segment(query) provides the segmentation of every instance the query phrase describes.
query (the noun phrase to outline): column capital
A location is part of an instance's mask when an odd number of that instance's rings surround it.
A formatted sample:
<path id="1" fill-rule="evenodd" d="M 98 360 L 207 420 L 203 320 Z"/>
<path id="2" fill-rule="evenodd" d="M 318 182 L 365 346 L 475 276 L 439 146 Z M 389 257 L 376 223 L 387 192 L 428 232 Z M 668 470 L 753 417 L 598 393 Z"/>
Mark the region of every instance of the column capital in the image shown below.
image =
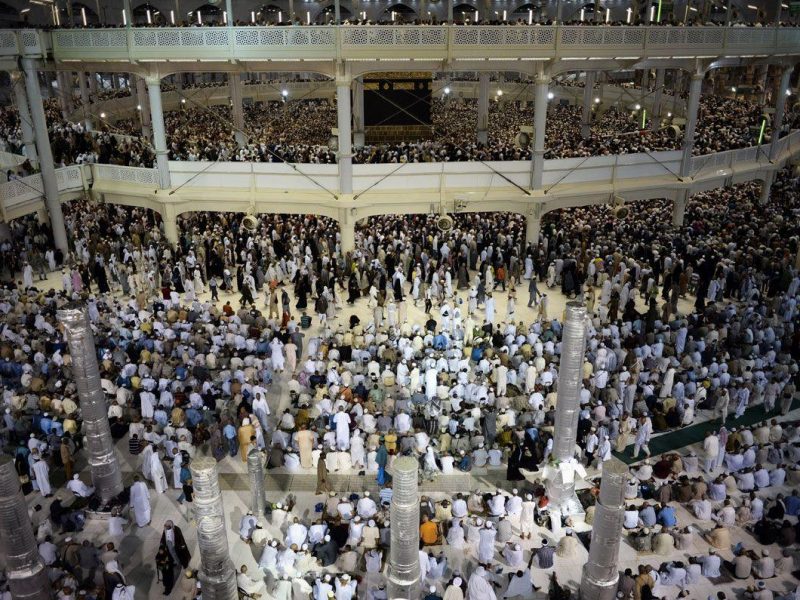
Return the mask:
<path id="1" fill-rule="evenodd" d="M 160 87 L 161 80 L 161 76 L 156 74 L 149 74 L 142 77 L 148 86 L 154 85 L 158 85 Z"/>
<path id="2" fill-rule="evenodd" d="M 535 74 L 534 80 L 535 84 L 539 85 L 540 84 L 544 84 L 549 85 L 551 78 L 549 74 L 544 72 L 539 72 Z"/>

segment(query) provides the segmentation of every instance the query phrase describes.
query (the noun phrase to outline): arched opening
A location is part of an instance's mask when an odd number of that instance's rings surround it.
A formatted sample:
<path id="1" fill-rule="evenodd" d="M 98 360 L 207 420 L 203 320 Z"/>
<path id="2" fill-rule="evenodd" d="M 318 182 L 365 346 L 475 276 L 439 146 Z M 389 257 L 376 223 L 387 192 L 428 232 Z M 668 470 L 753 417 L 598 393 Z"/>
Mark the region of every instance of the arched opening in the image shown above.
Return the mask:
<path id="1" fill-rule="evenodd" d="M 315 21 L 318 24 L 323 24 L 332 23 L 335 19 L 335 6 L 332 4 L 322 9 L 318 14 Z M 352 15 L 352 11 L 344 5 L 340 5 L 340 18 L 343 20 L 350 18 Z"/>
<path id="2" fill-rule="evenodd" d="M 86 4 L 79 2 L 73 2 L 71 6 L 74 26 L 87 26 L 98 25 L 101 21 L 99 16 L 94 9 Z"/>
<path id="3" fill-rule="evenodd" d="M 279 6 L 274 4 L 264 4 L 256 11 L 255 16 L 257 22 L 264 24 L 277 24 L 287 22 L 291 19 L 287 9 L 286 11 Z"/>
<path id="4" fill-rule="evenodd" d="M 402 3 L 397 3 L 386 8 L 383 14 L 383 20 L 391 21 L 396 23 L 411 22 L 417 17 L 416 12 L 410 7 Z"/>
<path id="5" fill-rule="evenodd" d="M 188 13 L 189 22 L 210 25 L 220 25 L 224 23 L 225 19 L 223 14 L 223 10 L 220 6 L 216 6 L 211 4 L 205 4 Z"/>
<path id="6" fill-rule="evenodd" d="M 474 6 L 467 3 L 462 3 L 453 7 L 453 17 L 456 23 L 463 23 L 476 20 L 476 16 L 478 9 Z"/>
<path id="7" fill-rule="evenodd" d="M 30 8 L 23 9 L 25 12 L 21 14 L 17 9 L 5 3 L 0 2 L 0 28 L 11 28 L 19 26 L 22 23 L 26 22 Z"/>
<path id="8" fill-rule="evenodd" d="M 133 17 L 132 22 L 136 25 L 143 25 L 156 24 L 161 25 L 167 22 L 169 17 L 162 14 L 158 8 L 148 3 L 143 3 L 132 9 L 132 13 Z"/>

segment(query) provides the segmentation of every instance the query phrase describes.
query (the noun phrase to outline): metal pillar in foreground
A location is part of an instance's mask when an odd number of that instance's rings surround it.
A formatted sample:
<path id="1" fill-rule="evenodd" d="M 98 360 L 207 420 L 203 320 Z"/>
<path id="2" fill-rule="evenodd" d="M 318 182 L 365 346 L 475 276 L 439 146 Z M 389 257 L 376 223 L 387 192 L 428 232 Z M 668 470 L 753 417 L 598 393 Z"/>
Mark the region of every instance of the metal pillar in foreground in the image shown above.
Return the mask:
<path id="1" fill-rule="evenodd" d="M 579 302 L 568 302 L 566 309 L 566 320 L 563 328 L 561 357 L 559 370 L 557 399 L 552 457 L 556 464 L 546 468 L 547 490 L 551 508 L 560 511 L 562 515 L 576 514 L 583 510 L 575 494 L 575 472 L 581 473 L 582 469 L 575 458 L 580 408 L 579 394 L 581 389 L 583 366 L 586 344 L 586 324 L 587 314 L 585 305 Z"/>
<path id="2" fill-rule="evenodd" d="M 216 461 L 210 457 L 202 457 L 192 461 L 190 466 L 194 488 L 193 509 L 196 522 L 198 542 L 201 564 L 198 578 L 202 584 L 203 598 L 209 600 L 238 600 L 235 568 L 230 558 Z"/>
<path id="3" fill-rule="evenodd" d="M 251 505 L 251 510 L 256 517 L 263 518 L 265 511 L 265 493 L 264 472 L 262 454 L 259 450 L 253 449 L 248 453 L 247 460 L 247 465 L 252 496 Z"/>
<path id="4" fill-rule="evenodd" d="M 123 492 L 122 476 L 110 431 L 105 394 L 101 386 L 99 366 L 93 336 L 85 306 L 79 303 L 69 303 L 57 312 L 58 321 L 63 324 L 73 366 L 73 371 L 79 397 L 89 463 L 95 492 L 104 505 Z"/>
<path id="5" fill-rule="evenodd" d="M 52 597 L 50 583 L 47 572 L 41 560 L 25 500 L 20 488 L 19 477 L 15 469 L 13 459 L 8 456 L 0 456 L 0 557 L 5 565 L 12 598 L 28 600 L 48 600 Z"/>
<path id="6" fill-rule="evenodd" d="M 618 557 L 625 510 L 624 493 L 629 474 L 628 467 L 615 458 L 603 463 L 599 498 L 596 505 L 588 559 L 584 566 L 580 589 L 580 600 L 613 600 L 616 596 L 619 573 L 618 568 Z"/>
<path id="7" fill-rule="evenodd" d="M 388 570 L 388 597 L 392 600 L 413 600 L 419 597 L 419 581 L 420 577 L 419 556 L 419 509 L 418 486 L 418 462 L 410 457 L 400 457 L 393 464 L 393 494 L 390 508 L 391 530 L 391 540 Z"/>

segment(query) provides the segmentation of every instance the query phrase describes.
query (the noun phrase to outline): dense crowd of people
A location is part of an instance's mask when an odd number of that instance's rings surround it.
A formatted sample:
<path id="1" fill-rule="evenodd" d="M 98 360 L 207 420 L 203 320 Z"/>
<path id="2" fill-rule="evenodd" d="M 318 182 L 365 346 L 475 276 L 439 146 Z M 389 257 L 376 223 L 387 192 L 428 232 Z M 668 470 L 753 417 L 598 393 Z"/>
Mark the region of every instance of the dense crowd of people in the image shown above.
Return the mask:
<path id="1" fill-rule="evenodd" d="M 604 11 L 595 12 L 593 5 L 587 5 L 584 11 L 565 9 L 560 24 L 567 26 L 594 26 L 603 27 L 626 26 L 663 26 L 668 27 L 697 26 L 710 27 L 717 26 L 752 27 L 776 26 L 776 21 L 770 22 L 764 12 L 760 10 L 752 14 L 743 14 L 735 6 L 729 19 L 725 10 L 711 9 L 704 18 L 695 10 L 681 15 L 670 12 L 657 21 L 646 13 L 647 7 L 642 4 L 640 14 L 633 14 L 624 19 L 609 20 Z M 341 24 L 345 26 L 405 25 L 512 26 L 550 26 L 558 24 L 552 15 L 537 7 L 515 18 L 516 7 L 501 19 L 497 10 L 488 18 L 475 16 L 475 10 L 456 10 L 452 23 L 429 12 L 427 17 L 419 18 L 413 10 L 394 10 L 390 6 L 376 19 L 364 18 L 360 15 L 351 15 L 346 7 L 342 8 Z M 309 23 L 309 15 L 283 13 L 276 9 L 251 13 L 249 19 L 235 19 L 233 24 L 238 27 L 258 27 L 322 25 L 334 25 L 336 16 L 331 6 L 314 16 L 313 23 Z M 134 15 L 133 22 L 136 27 L 202 27 L 227 26 L 220 9 L 203 12 L 199 20 L 190 13 L 190 18 L 182 19 L 154 11 L 149 16 L 143 13 Z M 122 27 L 122 23 L 106 23 L 94 22 L 94 18 L 84 23 L 76 18 L 73 27 L 66 22 L 56 28 L 75 28 Z M 777 26 L 796 26 L 797 18 L 783 11 Z M 41 24 L 44 29 L 52 28 L 51 23 Z"/>
<path id="2" fill-rule="evenodd" d="M 48 228 L 30 219 L 11 222 L 11 239 L 1 244 L 6 281 L 0 300 L 0 374 L 5 410 L 0 439 L 26 485 L 42 559 L 61 598 L 133 599 L 137 575 L 117 549 L 124 532 L 164 527 L 155 562 L 165 593 L 197 594 L 196 554 L 184 534 L 189 523 L 165 521 L 151 509 L 153 495 L 174 494 L 176 503 L 192 502 L 191 460 L 200 455 L 234 463 L 260 451 L 267 467 L 279 473 L 316 474 L 320 506 L 270 490 L 267 515 L 243 515 L 237 532 L 257 560 L 258 569 L 239 568 L 236 582 L 246 593 L 277 598 L 386 598 L 383 567 L 388 556 L 392 464 L 400 455 L 417 458 L 421 481 L 484 470 L 499 475 L 503 489 L 431 494 L 420 499 L 420 598 L 449 600 L 530 597 L 534 587 L 550 586 L 551 594 L 564 593 L 567 583 L 555 570 L 573 561 L 589 537 L 578 521 L 551 516 L 542 469 L 550 460 L 564 318 L 553 307 L 554 290 L 585 303 L 591 319 L 580 393 L 579 457 L 589 470 L 591 485 L 579 495 L 589 524 L 593 519 L 598 471 L 614 454 L 647 458 L 633 465 L 626 495 L 625 542 L 650 557 L 623 570 L 618 586 L 623 599 L 677 598 L 702 582 L 717 583 L 721 573 L 746 588 L 744 598 L 797 600 L 799 591 L 787 583 L 798 559 L 800 430 L 790 418 L 800 379 L 800 276 L 798 272 L 800 193 L 798 178 L 787 169 L 778 174 L 769 204 L 759 205 L 758 185 L 749 183 L 692 195 L 683 227 L 672 227 L 669 202 L 635 202 L 621 220 L 603 205 L 546 214 L 539 239 L 526 241 L 523 217 L 501 213 L 456 214 L 452 230 L 439 231 L 435 216 L 374 216 L 356 228 L 354 250 L 344 251 L 337 223 L 324 217 L 259 215 L 256 229 L 245 228 L 240 214 L 196 213 L 180 218 L 178 244 L 167 243 L 157 214 L 143 209 L 75 201 L 64 206 L 71 251 L 65 257 L 53 251 Z M 80 410 L 70 356 L 54 312 L 73 298 L 86 302 L 93 329 L 113 437 L 139 468 L 131 486 L 114 506 L 101 546 L 81 537 L 86 507 L 98 508 L 85 476 Z M 703 431 L 696 445 L 650 453 L 659 435 L 697 424 Z M 361 473 L 378 483 L 379 493 L 346 493 L 333 487 L 331 473 Z M 66 487 L 53 486 L 50 474 L 63 474 Z M 676 507 L 684 506 L 694 518 L 689 524 Z M 58 270 L 57 285 L 42 280 Z"/>
<path id="3" fill-rule="evenodd" d="M 335 101 L 323 99 L 282 102 L 258 102 L 244 106 L 246 144 L 240 147 L 236 142 L 230 106 L 221 105 L 205 106 L 190 104 L 164 114 L 170 160 L 284 162 L 336 164 L 336 152 L 327 146 L 337 119 Z M 488 141 L 484 144 L 477 142 L 477 102 L 472 99 L 436 99 L 432 101 L 431 139 L 412 142 L 369 144 L 354 148 L 353 159 L 355 164 L 488 160 L 530 160 L 530 147 L 519 147 L 515 140 L 522 127 L 533 123 L 532 104 L 510 100 L 490 103 Z M 643 130 L 640 113 L 616 106 L 599 110 L 593 119 L 590 138 L 581 137 L 582 108 L 553 102 L 548 111 L 545 159 L 557 159 L 680 149 L 681 139 L 666 128 L 651 130 L 649 118 Z M 150 143 L 139 137 L 140 119 L 122 119 L 113 124 L 104 123 L 98 132 L 86 132 L 82 122 L 72 123 L 61 119 L 56 100 L 48 100 L 46 104 L 54 157 L 59 166 L 94 162 L 135 166 L 152 166 L 155 155 Z M 707 95 L 702 97 L 693 153 L 699 155 L 747 147 L 757 143 L 762 115 L 759 106 L 745 101 Z M 8 151 L 23 153 L 22 137 L 16 112 L 11 106 L 0 110 L 0 133 Z M 789 128 L 797 123 L 797 115 L 790 111 L 787 120 Z"/>

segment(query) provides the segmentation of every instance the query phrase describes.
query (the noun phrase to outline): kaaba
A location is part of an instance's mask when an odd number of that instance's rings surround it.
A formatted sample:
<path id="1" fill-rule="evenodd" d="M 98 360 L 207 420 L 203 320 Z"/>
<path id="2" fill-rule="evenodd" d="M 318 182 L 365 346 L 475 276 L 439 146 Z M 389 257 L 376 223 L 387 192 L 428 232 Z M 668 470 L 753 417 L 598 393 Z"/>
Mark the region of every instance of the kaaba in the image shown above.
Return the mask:
<path id="1" fill-rule="evenodd" d="M 431 116 L 432 72 L 386 72 L 370 74 L 364 78 L 364 112 L 365 138 L 367 143 L 378 143 L 412 141 L 429 138 L 432 133 Z"/>

